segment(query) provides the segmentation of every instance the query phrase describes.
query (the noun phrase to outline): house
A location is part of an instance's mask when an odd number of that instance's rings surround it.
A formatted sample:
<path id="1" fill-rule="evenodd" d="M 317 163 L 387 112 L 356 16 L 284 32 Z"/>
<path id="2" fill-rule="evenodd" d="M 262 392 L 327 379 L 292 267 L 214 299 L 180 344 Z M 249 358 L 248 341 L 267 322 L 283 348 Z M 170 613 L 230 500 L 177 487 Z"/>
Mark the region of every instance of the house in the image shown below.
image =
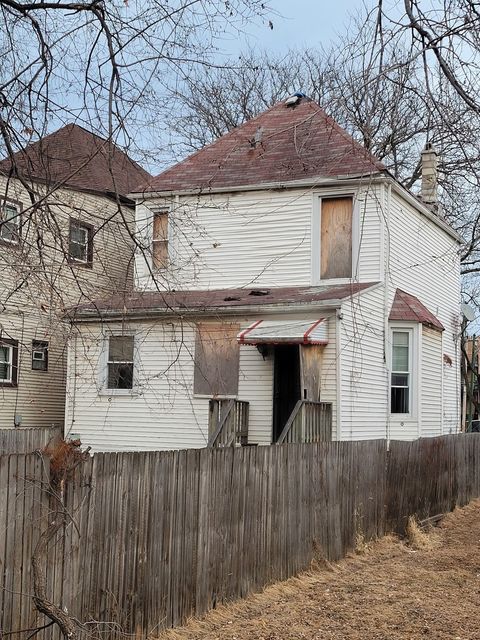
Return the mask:
<path id="1" fill-rule="evenodd" d="M 131 289 L 133 274 L 132 262 L 133 244 L 131 237 L 134 215 L 133 202 L 124 197 L 139 180 L 147 180 L 150 175 L 112 144 L 75 124 L 70 124 L 37 141 L 0 163 L 0 428 L 64 425 L 66 362 L 66 342 L 70 326 L 60 320 L 66 306 Z"/>
<path id="2" fill-rule="evenodd" d="M 411 439 L 455 432 L 459 429 L 460 238 L 442 217 L 436 194 L 437 155 L 431 146 L 424 150 L 421 199 L 403 188 L 386 169 L 308 98 L 295 94 L 136 189 L 136 291 L 130 296 L 115 296 L 77 307 L 69 313 L 76 329 L 71 341 L 67 393 L 66 430 L 97 450 L 161 449 L 333 439 L 342 440 L 380 438 Z"/>

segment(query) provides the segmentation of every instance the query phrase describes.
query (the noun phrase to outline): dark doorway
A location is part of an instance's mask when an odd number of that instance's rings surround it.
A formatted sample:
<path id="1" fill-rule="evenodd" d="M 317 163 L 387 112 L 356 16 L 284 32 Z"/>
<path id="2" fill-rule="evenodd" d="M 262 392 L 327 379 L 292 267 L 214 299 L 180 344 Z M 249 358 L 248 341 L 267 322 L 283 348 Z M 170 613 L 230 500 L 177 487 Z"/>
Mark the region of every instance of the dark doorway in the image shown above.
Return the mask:
<path id="1" fill-rule="evenodd" d="M 279 345 L 274 347 L 274 379 L 273 402 L 273 442 L 277 441 L 297 402 L 301 397 L 300 374 L 300 357 L 298 345 Z"/>

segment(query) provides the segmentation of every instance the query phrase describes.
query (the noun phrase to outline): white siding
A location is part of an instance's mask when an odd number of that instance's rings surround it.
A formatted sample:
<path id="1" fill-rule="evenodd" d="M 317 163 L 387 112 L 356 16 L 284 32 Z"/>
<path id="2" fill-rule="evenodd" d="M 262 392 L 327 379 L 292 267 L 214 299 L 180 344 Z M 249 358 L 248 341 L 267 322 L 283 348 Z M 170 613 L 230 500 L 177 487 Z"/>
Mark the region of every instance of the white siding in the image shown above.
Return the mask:
<path id="1" fill-rule="evenodd" d="M 341 190 L 290 189 L 281 191 L 262 191 L 184 198 L 174 201 L 171 205 L 169 238 L 171 263 L 168 271 L 156 273 L 156 281 L 152 281 L 150 252 L 152 211 L 157 207 L 165 206 L 165 200 L 154 200 L 137 205 L 136 214 L 137 230 L 143 249 L 137 253 L 136 264 L 137 286 L 142 289 L 170 288 L 199 289 L 233 288 L 237 287 L 307 285 L 312 284 L 312 252 L 317 249 L 312 239 L 313 216 L 319 206 L 319 196 L 341 194 Z M 363 247 L 358 265 L 354 264 L 355 278 L 364 281 L 379 281 L 381 266 L 379 249 L 382 217 L 378 200 L 379 189 L 362 187 L 357 184 L 349 191 L 357 193 L 355 209 L 357 215 L 354 242 L 361 242 Z"/>
<path id="2" fill-rule="evenodd" d="M 441 322 L 445 328 L 443 335 L 443 351 L 452 361 L 452 367 L 445 366 L 443 388 L 443 429 L 445 433 L 454 432 L 459 428 L 460 369 L 459 348 L 461 301 L 460 286 L 459 246 L 457 242 L 401 198 L 393 192 L 388 222 L 389 253 L 390 257 L 386 271 L 386 280 L 389 287 L 388 298 L 390 307 L 397 287 L 417 297 Z"/>
<path id="3" fill-rule="evenodd" d="M 435 436 L 442 435 L 442 372 L 443 364 L 442 341 L 442 334 L 437 331 L 423 327 L 422 336 L 422 395 L 421 418 L 421 436 Z"/>
<path id="4" fill-rule="evenodd" d="M 388 437 L 388 376 L 384 355 L 384 323 L 385 311 L 384 288 L 380 286 L 372 290 L 345 302 L 342 307 L 340 363 L 341 373 L 341 440 L 357 440 Z"/>
<path id="5" fill-rule="evenodd" d="M 159 320 L 155 322 L 137 321 L 123 327 L 124 331 L 134 332 L 136 348 L 136 393 L 115 396 L 101 388 L 105 328 L 92 324 L 78 325 L 78 335 L 72 340 L 67 395 L 67 432 L 80 435 L 82 442 L 97 451 L 121 450 L 198 448 L 206 446 L 208 439 L 208 398 L 193 396 L 195 329 L 193 324 Z M 255 346 L 240 346 L 238 399 L 250 402 L 249 442 L 257 444 L 270 444 L 272 430 L 273 358 L 270 354 L 264 359 Z M 335 342 L 325 348 L 322 362 L 321 397 L 326 402 L 335 400 Z M 236 318 L 242 328 L 248 327 L 256 318 Z M 108 331 L 122 331 L 122 326 L 113 324 L 108 326 Z M 329 320 L 330 334 L 335 336 L 335 320 Z M 319 318 L 317 314 L 308 316 L 313 320 Z M 264 319 L 279 319 L 273 315 Z"/>

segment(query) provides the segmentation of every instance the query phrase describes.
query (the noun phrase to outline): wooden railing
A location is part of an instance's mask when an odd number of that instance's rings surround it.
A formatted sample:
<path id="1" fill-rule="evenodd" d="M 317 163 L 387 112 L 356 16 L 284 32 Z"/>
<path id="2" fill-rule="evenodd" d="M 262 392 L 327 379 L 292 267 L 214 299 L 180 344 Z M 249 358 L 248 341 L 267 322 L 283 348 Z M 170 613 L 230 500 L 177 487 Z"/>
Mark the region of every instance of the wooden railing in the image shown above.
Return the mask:
<path id="1" fill-rule="evenodd" d="M 248 441 L 249 402 L 232 399 L 230 400 L 210 400 L 209 409 L 209 434 L 208 447 L 222 447 L 246 445 Z"/>
<path id="2" fill-rule="evenodd" d="M 277 441 L 277 444 L 286 443 L 310 443 L 324 441 L 331 441 L 332 437 L 332 405 L 328 403 L 303 400 L 298 400 L 280 436 Z"/>

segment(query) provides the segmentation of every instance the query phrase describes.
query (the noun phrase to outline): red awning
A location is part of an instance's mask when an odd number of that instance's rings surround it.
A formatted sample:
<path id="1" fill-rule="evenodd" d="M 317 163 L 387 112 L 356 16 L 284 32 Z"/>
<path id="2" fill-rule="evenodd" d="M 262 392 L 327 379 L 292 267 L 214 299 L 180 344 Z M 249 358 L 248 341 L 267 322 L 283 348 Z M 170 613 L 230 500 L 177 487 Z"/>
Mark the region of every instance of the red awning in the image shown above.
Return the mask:
<path id="1" fill-rule="evenodd" d="M 326 345 L 328 342 L 328 323 L 326 318 L 321 318 L 314 321 L 310 320 L 283 320 L 279 321 L 267 320 L 259 320 L 240 332 L 237 336 L 237 341 L 241 344 L 251 345 L 266 344 L 307 344 Z"/>

